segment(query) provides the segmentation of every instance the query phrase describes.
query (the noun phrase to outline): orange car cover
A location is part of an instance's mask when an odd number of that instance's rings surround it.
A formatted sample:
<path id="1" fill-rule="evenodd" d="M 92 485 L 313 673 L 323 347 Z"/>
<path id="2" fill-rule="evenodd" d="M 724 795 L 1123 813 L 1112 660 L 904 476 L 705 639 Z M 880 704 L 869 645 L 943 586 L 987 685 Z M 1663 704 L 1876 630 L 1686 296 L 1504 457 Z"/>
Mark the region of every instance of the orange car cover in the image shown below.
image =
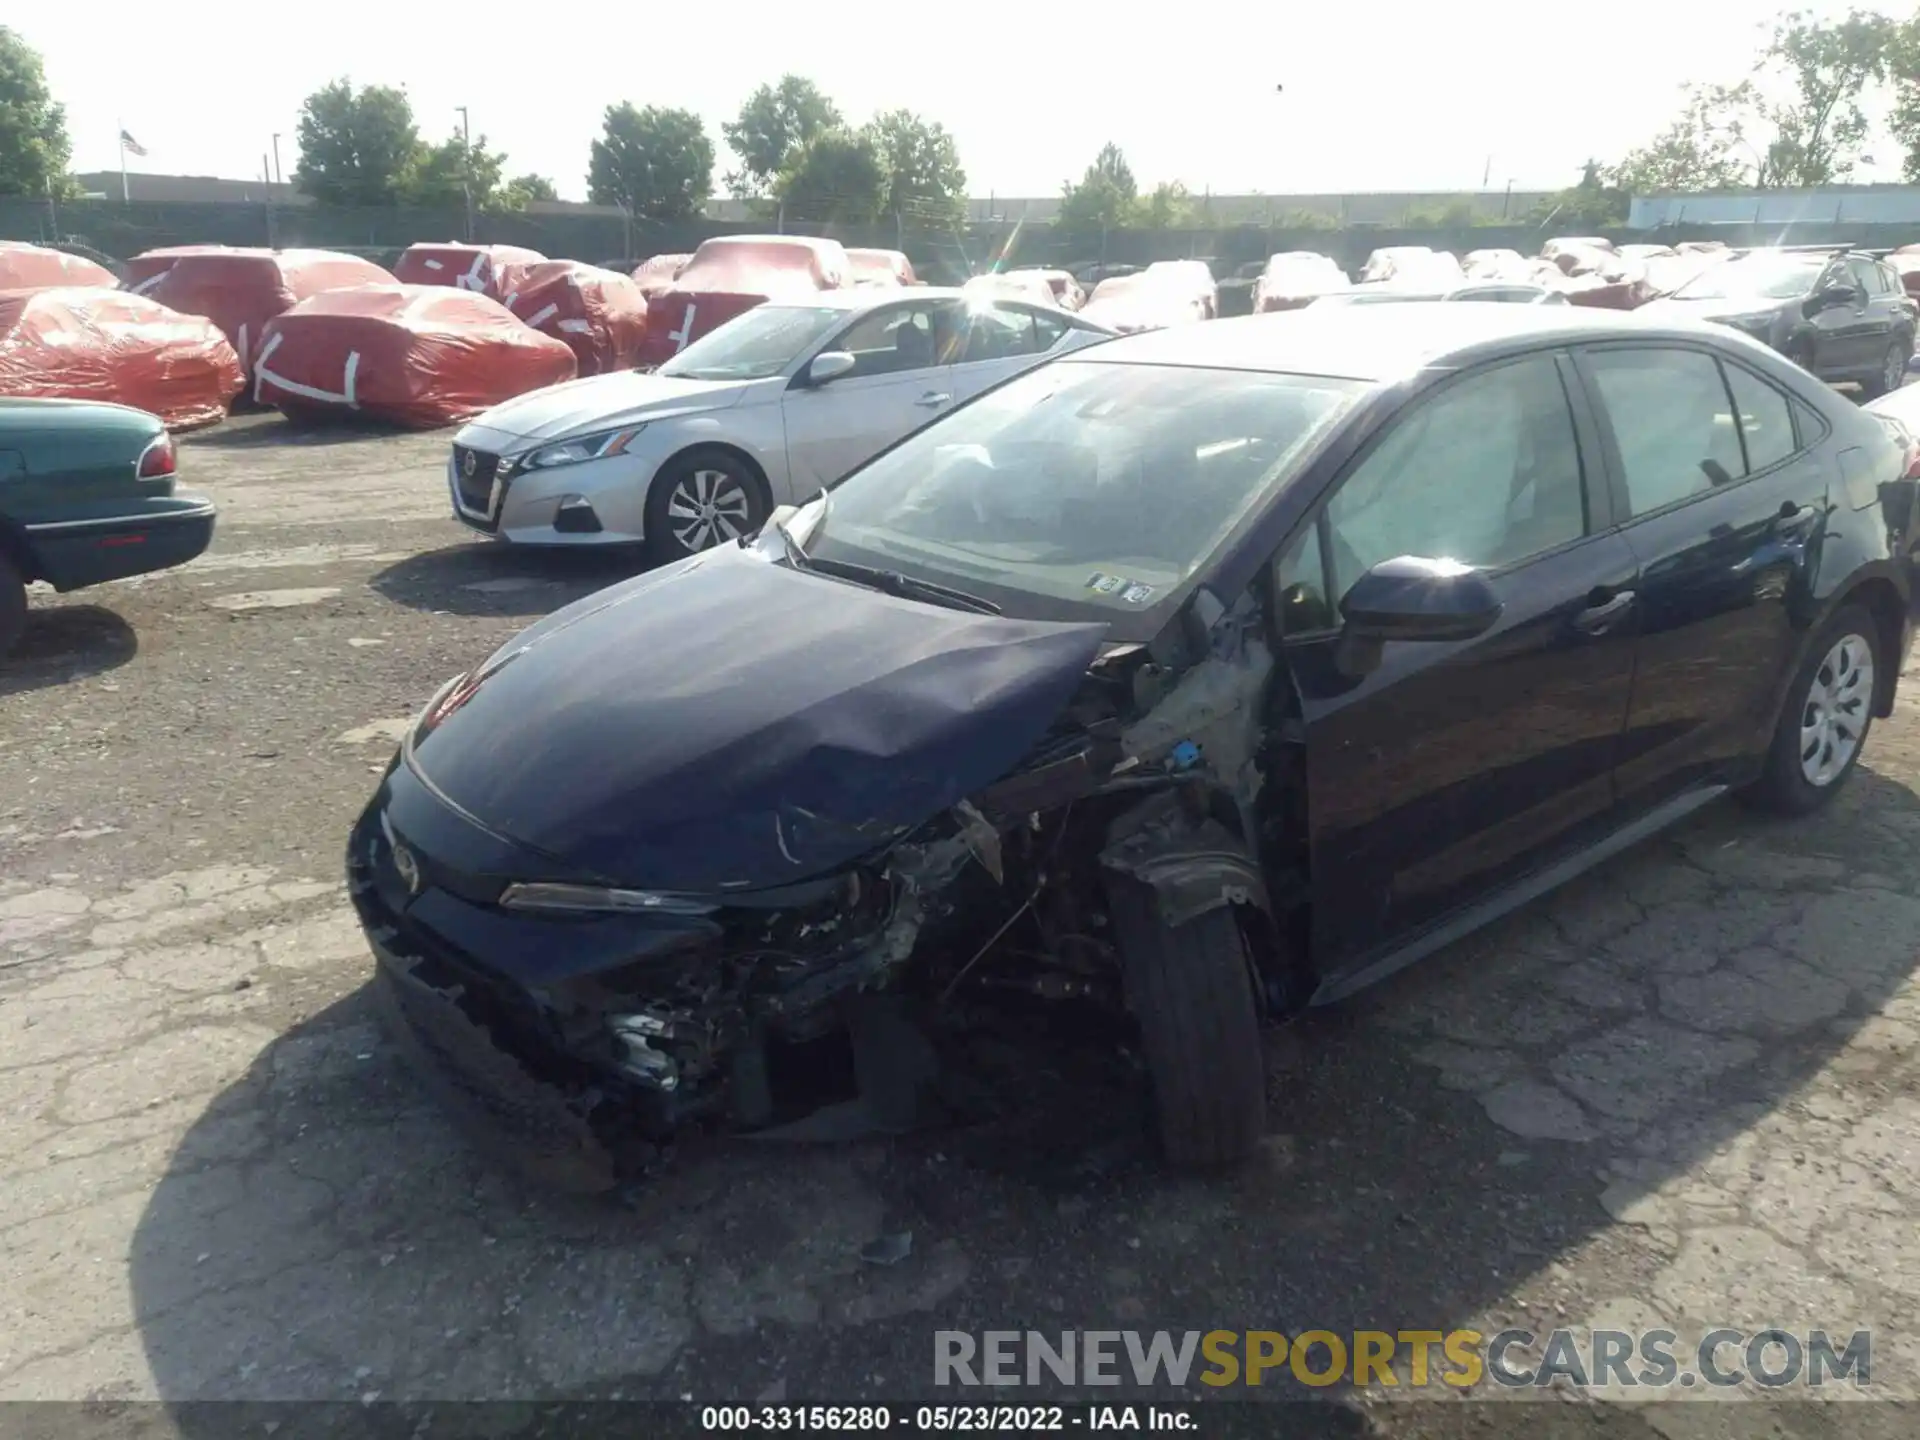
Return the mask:
<path id="1" fill-rule="evenodd" d="M 151 412 L 173 430 L 219 421 L 245 381 L 233 347 L 212 320 L 176 312 L 150 299 L 123 290 L 99 288 L 56 288 L 0 292 L 0 396 L 79 399 L 128 405 Z"/>
<path id="2" fill-rule="evenodd" d="M 196 244 L 171 247 L 162 247 L 143 252 L 125 262 L 127 273 L 126 288 L 144 294 L 169 270 L 176 261 L 185 256 L 223 253 L 232 248 L 222 244 Z"/>
<path id="3" fill-rule="evenodd" d="M 530 268 L 506 298 L 507 307 L 528 326 L 561 341 L 573 351 L 581 377 L 635 367 L 646 331 L 649 304 L 638 283 L 626 275 L 577 262 L 553 261 Z"/>
<path id="4" fill-rule="evenodd" d="M 852 282 L 846 250 L 837 241 L 812 237 L 780 236 L 724 236 L 705 240 L 669 288 L 650 297 L 647 335 L 643 346 L 642 364 L 657 365 L 732 318 L 773 299 L 800 300 L 823 291 L 843 288 Z"/>
<path id="5" fill-rule="evenodd" d="M 180 256 L 142 291 L 149 297 L 183 313 L 203 315 L 219 325 L 234 347 L 244 371 L 249 371 L 266 322 L 301 301 L 325 291 L 367 284 L 392 284 L 394 276 L 373 262 L 351 255 L 322 250 L 227 249 Z"/>
<path id="6" fill-rule="evenodd" d="M 500 301 L 515 288 L 519 275 L 533 265 L 545 263 L 548 258 L 537 251 L 508 245 L 471 245 L 458 242 L 429 243 L 423 242 L 410 245 L 393 265 L 393 278 L 405 284 L 453 287 L 478 292 Z"/>
<path id="7" fill-rule="evenodd" d="M 302 417 L 356 414 L 423 429 L 462 421 L 511 397 L 575 377 L 575 355 L 566 345 L 525 325 L 496 300 L 456 287 L 389 284 L 321 292 L 266 322 L 254 367 L 254 400 Z"/>
<path id="8" fill-rule="evenodd" d="M 111 271 L 86 258 L 58 250 L 21 242 L 0 241 L 0 290 L 34 289 L 63 287 L 116 288 L 120 282 Z"/>
<path id="9" fill-rule="evenodd" d="M 690 253 L 655 255 L 644 261 L 632 271 L 632 277 L 648 297 L 669 289 L 675 279 L 693 257 Z"/>

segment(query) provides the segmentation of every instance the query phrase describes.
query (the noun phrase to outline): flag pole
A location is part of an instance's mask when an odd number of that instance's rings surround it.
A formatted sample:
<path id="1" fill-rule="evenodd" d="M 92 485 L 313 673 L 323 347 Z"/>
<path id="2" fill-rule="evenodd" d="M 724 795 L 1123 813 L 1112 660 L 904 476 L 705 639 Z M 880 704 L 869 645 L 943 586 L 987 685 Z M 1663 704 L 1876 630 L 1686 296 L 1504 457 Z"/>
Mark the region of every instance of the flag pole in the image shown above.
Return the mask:
<path id="1" fill-rule="evenodd" d="M 122 185 L 122 194 L 123 204 L 130 204 L 130 193 L 126 157 L 125 131 L 123 122 L 116 121 L 119 127 L 117 139 Z"/>

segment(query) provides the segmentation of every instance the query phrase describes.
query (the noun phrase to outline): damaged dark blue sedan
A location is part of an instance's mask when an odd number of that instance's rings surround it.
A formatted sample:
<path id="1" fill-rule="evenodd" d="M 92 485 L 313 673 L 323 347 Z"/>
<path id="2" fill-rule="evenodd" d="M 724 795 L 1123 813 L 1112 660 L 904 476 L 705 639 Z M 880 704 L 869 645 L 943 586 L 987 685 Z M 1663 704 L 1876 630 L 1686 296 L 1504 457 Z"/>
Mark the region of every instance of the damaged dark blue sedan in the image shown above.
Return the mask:
<path id="1" fill-rule="evenodd" d="M 925 1077 L 899 1041 L 990 986 L 1107 1011 L 1137 1037 L 1164 1153 L 1180 1165 L 1232 1163 L 1258 1141 L 1266 1110 L 1260 1027 L 1353 992 L 1733 789 L 1789 814 L 1813 810 L 1849 777 L 1875 717 L 1889 714 L 1914 618 L 1912 475 L 1888 430 L 1767 349 L 1728 330 L 1548 308 L 1434 304 L 1252 317 L 1124 338 L 1011 380 L 904 440 L 756 536 L 602 591 L 545 619 L 444 688 L 416 721 L 349 842 L 348 871 L 398 1033 L 453 1103 L 545 1179 L 592 1190 L 644 1169 L 687 1127 L 759 1132 L 793 1125 L 822 1045 L 843 1047 L 849 1102 L 900 1117 Z"/>

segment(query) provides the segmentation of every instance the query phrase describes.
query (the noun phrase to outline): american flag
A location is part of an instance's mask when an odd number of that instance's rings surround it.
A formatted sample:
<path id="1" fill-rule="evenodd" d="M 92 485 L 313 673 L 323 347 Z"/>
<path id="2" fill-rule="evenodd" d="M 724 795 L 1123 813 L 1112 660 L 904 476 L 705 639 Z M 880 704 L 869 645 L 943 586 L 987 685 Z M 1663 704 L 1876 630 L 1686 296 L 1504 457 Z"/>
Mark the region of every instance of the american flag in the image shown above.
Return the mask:
<path id="1" fill-rule="evenodd" d="M 123 151 L 141 157 L 146 157 L 149 152 L 123 128 L 119 135 L 120 146 Z"/>

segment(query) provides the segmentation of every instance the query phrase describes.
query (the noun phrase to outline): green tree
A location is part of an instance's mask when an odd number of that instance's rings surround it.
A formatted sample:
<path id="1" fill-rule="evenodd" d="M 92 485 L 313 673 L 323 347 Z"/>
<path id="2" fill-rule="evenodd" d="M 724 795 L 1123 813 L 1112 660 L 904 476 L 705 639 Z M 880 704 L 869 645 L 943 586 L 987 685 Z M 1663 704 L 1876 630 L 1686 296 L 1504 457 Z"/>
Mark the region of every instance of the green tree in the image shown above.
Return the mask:
<path id="1" fill-rule="evenodd" d="M 697 215 L 711 193 L 715 149 L 698 114 L 687 110 L 648 106 L 641 110 L 626 102 L 606 108 L 602 136 L 592 142 L 588 181 L 591 202 L 622 207 L 631 215 L 659 220 L 677 220 Z"/>
<path id="2" fill-rule="evenodd" d="M 1902 29 L 1882 14 L 1856 10 L 1836 22 L 1823 22 L 1803 10 L 1782 15 L 1759 66 L 1791 84 L 1790 98 L 1762 102 L 1759 109 L 1775 135 L 1767 148 L 1762 184 L 1769 187 L 1813 187 L 1844 180 L 1851 174 L 1871 125 L 1862 103 L 1868 89 L 1886 77 L 1888 56 L 1894 51 Z"/>
<path id="3" fill-rule="evenodd" d="M 1121 151 L 1108 142 L 1088 168 L 1079 184 L 1065 183 L 1057 223 L 1062 229 L 1071 232 L 1087 232 L 1124 226 L 1132 217 L 1138 194 L 1137 182 Z"/>
<path id="4" fill-rule="evenodd" d="M 477 210 L 502 208 L 497 202 L 505 156 L 488 148 L 484 134 L 468 144 L 457 131 L 440 145 L 421 150 L 412 165 L 404 195 L 407 203 L 440 208 L 458 208 L 465 205 L 470 188 L 472 204 Z"/>
<path id="5" fill-rule="evenodd" d="M 1194 228 L 1199 222 L 1198 208 L 1183 182 L 1161 182 L 1146 198 L 1136 201 L 1131 218 L 1133 222 L 1145 228 L 1162 230 Z"/>
<path id="6" fill-rule="evenodd" d="M 884 208 L 887 213 L 907 215 L 925 223 L 953 224 L 964 218 L 967 179 L 952 135 L 940 124 L 925 121 L 911 111 L 900 109 L 879 114 L 867 128 L 885 161 L 889 176 L 889 189 Z"/>
<path id="7" fill-rule="evenodd" d="M 503 188 L 503 194 L 512 194 L 519 201 L 510 208 L 524 209 L 527 203 L 536 201 L 551 202 L 558 200 L 557 190 L 552 179 L 533 173 L 529 173 L 513 178 Z"/>
<path id="8" fill-rule="evenodd" d="M 770 194 L 802 146 L 820 134 L 845 123 L 839 110 L 811 79 L 788 73 L 773 85 L 761 85 L 746 99 L 734 121 L 722 123 L 723 138 L 742 163 L 740 169 L 724 177 L 735 198 L 753 198 Z"/>
<path id="9" fill-rule="evenodd" d="M 1552 225 L 1560 233 L 1620 226 L 1626 222 L 1632 196 L 1616 185 L 1598 161 L 1588 160 L 1578 183 L 1539 202 L 1527 218 L 1530 223 L 1543 226 Z"/>
<path id="10" fill-rule="evenodd" d="M 14 31 L 0 25 L 0 194 L 42 196 L 67 189 L 66 170 L 71 151 L 63 106 L 53 100 L 46 83 L 41 57 Z"/>
<path id="11" fill-rule="evenodd" d="M 890 177 L 885 156 L 871 131 L 852 131 L 843 126 L 820 132 L 801 146 L 776 181 L 776 194 L 789 215 L 812 222 L 863 224 L 879 218 L 888 204 Z"/>
<path id="12" fill-rule="evenodd" d="M 1682 111 L 1646 145 L 1631 152 L 1608 172 L 1608 183 L 1630 194 L 1652 194 L 1737 188 L 1754 180 L 1756 155 L 1747 136 L 1757 102 L 1751 80 L 1735 86 L 1687 86 Z"/>
<path id="13" fill-rule="evenodd" d="M 410 187 L 413 167 L 423 153 L 409 100 L 400 89 L 369 85 L 356 91 L 349 80 L 342 78 L 313 93 L 304 101 L 297 128 L 300 155 L 295 176 L 296 186 L 322 204 L 385 206 L 401 201 Z"/>

